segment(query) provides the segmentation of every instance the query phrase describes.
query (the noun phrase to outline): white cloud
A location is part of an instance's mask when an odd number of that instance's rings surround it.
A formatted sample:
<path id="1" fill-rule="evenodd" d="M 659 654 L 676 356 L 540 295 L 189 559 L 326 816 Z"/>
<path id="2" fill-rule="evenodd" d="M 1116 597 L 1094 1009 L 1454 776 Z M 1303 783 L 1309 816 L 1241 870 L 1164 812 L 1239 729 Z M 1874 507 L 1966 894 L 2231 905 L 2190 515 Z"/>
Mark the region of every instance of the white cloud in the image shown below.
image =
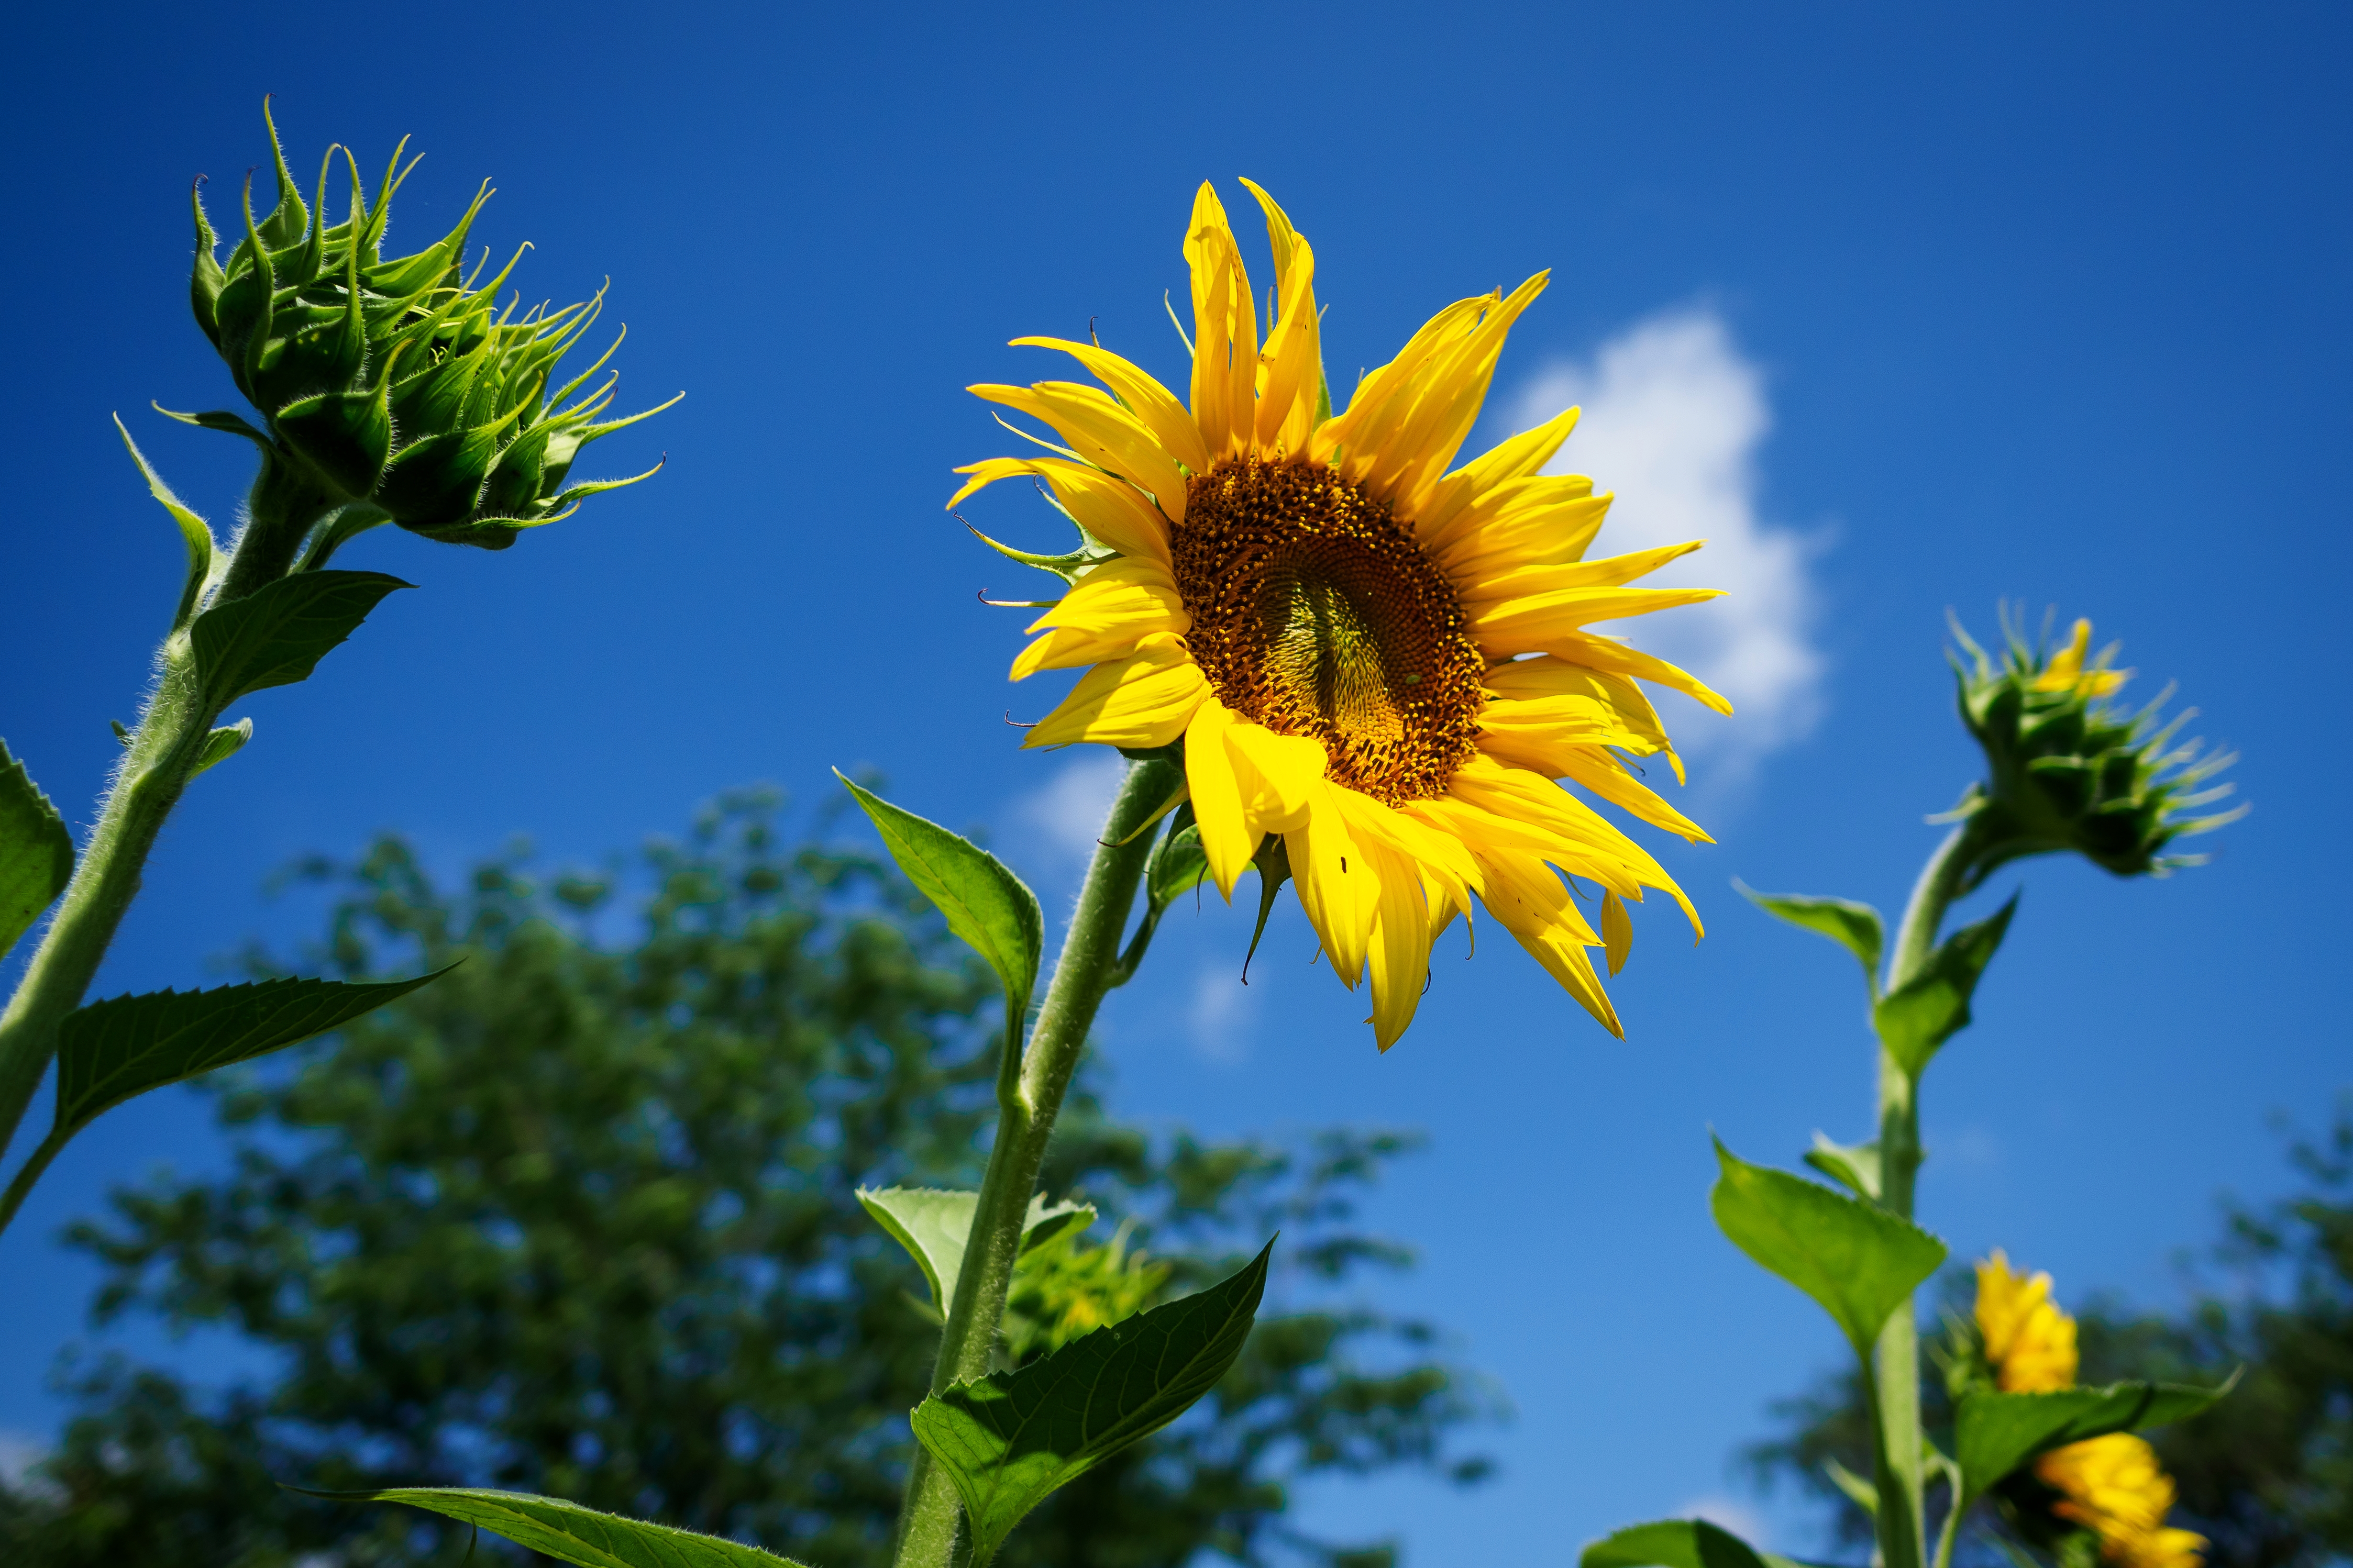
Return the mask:
<path id="1" fill-rule="evenodd" d="M 1825 659 L 1811 639 L 1815 595 L 1806 571 L 1814 542 L 1758 516 L 1756 453 L 1772 422 L 1759 368 L 1742 354 L 1719 314 L 1704 307 L 1686 307 L 1649 317 L 1603 343 L 1590 359 L 1551 365 L 1523 388 L 1513 405 L 1514 429 L 1527 429 L 1574 404 L 1585 410 L 1577 429 L 1547 471 L 1591 474 L 1599 489 L 1617 494 L 1595 553 L 1612 554 L 1703 537 L 1708 547 L 1644 579 L 1646 585 L 1718 587 L 1727 598 L 1605 628 L 1688 668 L 1732 700 L 1737 715 L 1728 721 L 1665 693 L 1662 700 L 1685 710 L 1667 715 L 1680 747 L 1722 782 L 1739 779 L 1769 752 L 1802 737 L 1820 717 Z"/>
<path id="2" fill-rule="evenodd" d="M 1672 1511 L 1673 1517 L 1704 1520 L 1740 1538 L 1751 1547 L 1761 1552 L 1768 1549 L 1768 1527 L 1763 1516 L 1739 1500 L 1718 1494 L 1708 1494 L 1685 1500 Z"/>
<path id="3" fill-rule="evenodd" d="M 30 1433 L 10 1429 L 0 1429 L 0 1483 L 13 1489 L 45 1495 L 54 1489 L 54 1483 L 29 1478 L 31 1468 L 48 1455 L 49 1445 Z"/>
<path id="4" fill-rule="evenodd" d="M 1197 973 L 1187 1020 L 1193 1049 L 1206 1059 L 1224 1063 L 1239 1062 L 1247 1056 L 1256 1005 L 1252 993 L 1241 984 L 1237 968 L 1222 965 L 1205 966 Z"/>
<path id="5" fill-rule="evenodd" d="M 1036 840 L 1047 853 L 1060 859 L 1065 871 L 1084 866 L 1095 849 L 1100 834 L 1126 773 L 1127 762 L 1113 750 L 1089 746 L 1067 762 L 1041 785 L 1017 799 L 1011 810 L 1012 824 L 1023 834 Z"/>

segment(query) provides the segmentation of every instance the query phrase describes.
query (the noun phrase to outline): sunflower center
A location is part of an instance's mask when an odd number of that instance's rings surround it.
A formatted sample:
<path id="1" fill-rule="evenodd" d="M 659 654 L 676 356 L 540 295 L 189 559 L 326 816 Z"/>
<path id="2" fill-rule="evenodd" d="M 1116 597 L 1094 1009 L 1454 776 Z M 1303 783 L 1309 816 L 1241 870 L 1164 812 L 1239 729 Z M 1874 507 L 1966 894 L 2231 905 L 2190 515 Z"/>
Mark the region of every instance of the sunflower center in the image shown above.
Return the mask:
<path id="1" fill-rule="evenodd" d="M 1484 661 L 1466 629 L 1458 596 L 1388 507 L 1319 463 L 1227 459 L 1188 480 L 1186 519 L 1171 536 L 1176 582 L 1193 625 L 1187 641 L 1219 698 L 1231 710 L 1282 734 L 1312 736 L 1325 745 L 1332 779 L 1392 805 L 1440 795 L 1452 773 L 1475 752 Z"/>

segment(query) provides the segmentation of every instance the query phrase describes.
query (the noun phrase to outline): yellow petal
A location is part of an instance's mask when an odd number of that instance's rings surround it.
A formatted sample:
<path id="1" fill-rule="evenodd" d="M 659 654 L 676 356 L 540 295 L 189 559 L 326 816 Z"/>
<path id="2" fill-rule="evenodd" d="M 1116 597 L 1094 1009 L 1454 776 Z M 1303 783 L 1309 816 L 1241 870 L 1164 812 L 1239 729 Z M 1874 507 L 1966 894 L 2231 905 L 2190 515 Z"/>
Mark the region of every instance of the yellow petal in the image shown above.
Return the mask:
<path id="1" fill-rule="evenodd" d="M 1372 861 L 1356 845 L 1331 785 L 1320 782 L 1300 824 L 1283 831 L 1286 851 L 1303 911 L 1317 932 L 1336 973 L 1351 990 L 1359 983 L 1380 895 L 1378 874 Z"/>
<path id="2" fill-rule="evenodd" d="M 1313 289 L 1314 255 L 1305 239 L 1295 239 L 1285 287 L 1278 291 L 1279 314 L 1261 359 L 1258 372 L 1255 437 L 1259 449 L 1298 455 L 1306 451 L 1315 421 L 1322 380 L 1320 326 Z"/>
<path id="3" fill-rule="evenodd" d="M 1403 516 L 1417 517 L 1476 421 L 1511 324 L 1546 287 L 1549 273 L 1539 273 L 1489 310 L 1468 335 L 1433 359 L 1426 381 L 1418 388 L 1412 411 L 1383 442 L 1365 482 L 1377 494 L 1392 497 Z"/>
<path id="4" fill-rule="evenodd" d="M 1254 387 L 1259 352 L 1252 289 L 1224 211 L 1212 187 L 1206 181 L 1198 191 L 1191 226 L 1184 248 L 1190 270 L 1195 314 L 1195 357 L 1191 390 L 1191 406 L 1209 460 L 1249 449 L 1255 426 Z"/>
<path id="5" fill-rule="evenodd" d="M 1430 915 L 1419 869 L 1411 859 L 1385 846 L 1359 837 L 1356 847 L 1372 866 L 1378 881 L 1377 910 L 1366 949 L 1377 1047 L 1385 1053 L 1409 1026 L 1427 980 L 1432 937 Z"/>
<path id="6" fill-rule="evenodd" d="M 1609 673 L 1647 680 L 1678 690 L 1722 714 L 1729 715 L 1735 710 L 1727 700 L 1680 668 L 1639 651 L 1616 639 L 1580 631 L 1553 637 L 1539 650 L 1556 658 Z"/>
<path id="7" fill-rule="evenodd" d="M 1620 729 L 1637 739 L 1627 748 L 1640 754 L 1662 752 L 1672 755 L 1673 747 L 1651 703 L 1638 686 L 1623 677 L 1551 657 L 1540 656 L 1508 662 L 1490 668 L 1483 679 L 1484 689 L 1497 698 L 1508 700 L 1534 700 L 1566 695 L 1587 697 L 1608 707 Z"/>
<path id="8" fill-rule="evenodd" d="M 1170 523 L 1182 523 L 1185 497 L 1184 479 L 1175 460 L 1136 417 L 1099 390 L 1078 384 L 1049 382 L 1025 387 L 979 384 L 967 389 L 979 397 L 1026 412 L 1052 426 L 1082 458 L 1124 478 L 1155 500 Z"/>
<path id="9" fill-rule="evenodd" d="M 1148 559 L 1123 558 L 1095 568 L 1027 629 L 1029 634 L 1046 633 L 1026 647 L 1013 663 L 1010 679 L 1018 680 L 1041 669 L 1105 662 L 1134 654 L 1143 637 L 1157 633 L 1184 634 L 1191 622 L 1166 568 Z"/>
<path id="10" fill-rule="evenodd" d="M 1418 536 L 1427 544 L 1465 510 L 1510 481 L 1537 477 L 1568 437 L 1580 417 L 1580 409 L 1572 406 L 1534 429 L 1511 437 L 1431 487 L 1430 497 L 1416 519 Z M 1591 480 L 1582 476 L 1548 476 L 1581 487 L 1579 493 L 1591 494 Z"/>
<path id="11" fill-rule="evenodd" d="M 1203 698 L 1186 731 L 1186 766 L 1195 816 L 1212 878 L 1229 902 L 1238 877 L 1250 866 L 1259 838 L 1246 825 L 1241 790 L 1224 736 L 1238 721 L 1213 693 Z"/>
<path id="12" fill-rule="evenodd" d="M 1147 373 L 1120 356 L 1094 345 L 1035 335 L 1012 340 L 1012 346 L 1037 346 L 1060 350 L 1075 357 L 1131 410 L 1171 457 L 1194 474 L 1204 472 L 1209 463 L 1198 426 L 1185 405 Z"/>
<path id="13" fill-rule="evenodd" d="M 1449 906 L 1467 910 L 1479 886 L 1478 865 L 1457 837 L 1363 794 L 1341 786 L 1334 791 L 1347 818 L 1352 835 L 1359 843 L 1377 843 L 1406 858 L 1442 890 Z"/>
<path id="14" fill-rule="evenodd" d="M 1556 564 L 1530 564 L 1466 583 L 1461 590 L 1463 605 L 1484 606 L 1510 599 L 1531 598 L 1574 589 L 1623 586 L 1703 546 L 1704 541 L 1691 542 L 1595 560 Z"/>
<path id="15" fill-rule="evenodd" d="M 1470 631 L 1492 658 L 1550 649 L 1551 645 L 1597 622 L 1616 620 L 1724 596 L 1720 591 L 1706 589 L 1646 589 L 1619 586 L 1556 589 L 1493 603 L 1467 614 Z"/>
<path id="16" fill-rule="evenodd" d="M 1599 747 L 1568 749 L 1547 759 L 1563 764 L 1558 773 L 1645 822 L 1695 842 L 1714 842 L 1710 835 L 1679 812 L 1645 784 L 1633 777 L 1615 753 Z"/>
<path id="17" fill-rule="evenodd" d="M 1568 476 L 1539 476 L 1502 484 L 1425 541 L 1423 548 L 1453 583 L 1467 586 L 1522 566 L 1557 564 L 1579 561 L 1599 531 L 1615 496 L 1592 494 L 1589 481 Z"/>
<path id="18" fill-rule="evenodd" d="M 1410 409 L 1410 391 L 1428 361 L 1445 344 L 1467 332 L 1493 302 L 1493 296 L 1479 296 L 1448 305 L 1421 327 L 1393 360 L 1365 376 L 1345 411 L 1320 426 L 1314 434 L 1310 456 L 1342 468 L 1345 477 L 1353 479 L 1367 466 L 1382 435 L 1396 426 Z"/>
<path id="19" fill-rule="evenodd" d="M 1623 903 L 1614 892 L 1604 891 L 1601 928 L 1609 975 L 1614 977 L 1620 972 L 1630 951 L 1632 933 L 1630 920 Z"/>
<path id="20" fill-rule="evenodd" d="M 1014 476 L 1031 476 L 1045 480 L 1058 501 L 1088 534 L 1124 555 L 1153 559 L 1165 566 L 1171 562 L 1166 521 L 1140 491 L 1120 477 L 1061 459 L 1002 458 L 987 460 L 955 470 L 974 476 L 947 503 L 951 510 L 983 486 Z"/>
<path id="21" fill-rule="evenodd" d="M 1031 748 L 1090 742 L 1131 748 L 1154 748 L 1170 743 L 1182 733 L 1208 690 L 1206 679 L 1177 637 L 1162 634 L 1144 638 L 1135 655 L 1092 668 L 1051 713 L 1031 729 L 1023 745 Z"/>
<path id="22" fill-rule="evenodd" d="M 1308 737 L 1281 735 L 1255 722 L 1238 718 L 1226 732 L 1227 748 L 1241 766 L 1237 770 L 1243 785 L 1243 802 L 1251 826 L 1257 833 L 1287 832 L 1303 822 L 1323 793 L 1328 757 L 1321 742 Z"/>
<path id="23" fill-rule="evenodd" d="M 1482 900 L 1490 913 L 1580 1005 L 1614 1035 L 1623 1039 L 1624 1030 L 1585 949 L 1600 943 L 1555 871 L 1535 858 L 1510 852 L 1482 852 L 1475 843 L 1472 847 L 1485 870 L 1488 889 Z"/>

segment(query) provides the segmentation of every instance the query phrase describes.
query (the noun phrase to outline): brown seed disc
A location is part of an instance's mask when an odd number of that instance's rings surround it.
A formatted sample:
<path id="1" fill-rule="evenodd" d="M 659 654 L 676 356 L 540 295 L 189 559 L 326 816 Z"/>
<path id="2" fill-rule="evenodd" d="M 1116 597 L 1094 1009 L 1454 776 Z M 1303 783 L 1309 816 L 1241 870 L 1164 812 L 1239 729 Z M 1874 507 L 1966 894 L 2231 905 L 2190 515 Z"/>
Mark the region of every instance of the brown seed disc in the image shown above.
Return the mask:
<path id="1" fill-rule="evenodd" d="M 1230 709 L 1282 734 L 1312 736 L 1325 744 L 1332 779 L 1393 805 L 1440 795 L 1452 773 L 1475 752 L 1485 662 L 1466 629 L 1459 598 L 1390 509 L 1319 463 L 1227 458 L 1188 480 L 1185 521 L 1171 531 L 1176 583 L 1192 624 L 1187 642 L 1219 698 Z"/>

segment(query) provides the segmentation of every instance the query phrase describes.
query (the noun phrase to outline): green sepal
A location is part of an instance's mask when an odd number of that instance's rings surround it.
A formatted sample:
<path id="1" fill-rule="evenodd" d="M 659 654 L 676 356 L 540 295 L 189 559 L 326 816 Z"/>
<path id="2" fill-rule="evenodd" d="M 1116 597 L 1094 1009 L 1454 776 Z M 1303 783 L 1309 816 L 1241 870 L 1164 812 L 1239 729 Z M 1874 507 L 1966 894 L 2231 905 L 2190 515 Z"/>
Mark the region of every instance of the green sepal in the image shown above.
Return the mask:
<path id="1" fill-rule="evenodd" d="M 1099 1330 L 1017 1370 L 959 1384 L 925 1399 L 912 1415 L 915 1436 L 948 1475 L 964 1503 L 972 1542 L 972 1568 L 985 1568 L 1013 1527 L 1053 1490 L 1177 1417 L 1212 1389 L 1238 1357 L 1255 1321 L 1273 1242 L 1248 1266 L 1219 1285 Z"/>
<path id="2" fill-rule="evenodd" d="M 240 390 L 259 405 L 253 390 L 251 368 L 269 341 L 274 318 L 275 277 L 269 250 L 258 235 L 251 209 L 251 179 L 249 174 L 243 191 L 243 213 L 248 238 L 231 254 L 225 284 L 215 303 L 219 350 Z"/>
<path id="3" fill-rule="evenodd" d="M 38 916 L 63 892 L 70 879 L 75 858 L 71 837 L 56 807 L 35 784 L 21 761 L 15 759 L 0 740 L 0 957 L 4 957 Z"/>
<path id="4" fill-rule="evenodd" d="M 1970 1002 L 1980 975 L 2002 941 L 2017 906 L 2019 895 L 2015 895 L 1990 918 L 1958 930 L 1939 947 L 1920 973 L 1877 1002 L 1873 1016 L 1884 1048 L 1915 1079 L 1944 1041 L 1970 1023 Z"/>
<path id="5" fill-rule="evenodd" d="M 394 453 L 385 466 L 372 499 L 406 529 L 439 537 L 438 531 L 464 527 L 498 452 L 498 426 L 488 426 L 467 429 L 445 430 L 408 443 Z"/>
<path id="6" fill-rule="evenodd" d="M 415 1507 L 494 1532 L 527 1549 L 582 1568 L 802 1568 L 793 1561 L 733 1541 L 594 1510 L 565 1500 L 531 1494 L 462 1488 L 405 1488 L 356 1491 L 330 1491 L 288 1487 L 301 1495 L 343 1502 L 395 1502 Z"/>
<path id="7" fill-rule="evenodd" d="M 151 403 L 151 406 L 168 418 L 195 426 L 239 436 L 256 444 L 266 457 L 275 457 L 271 437 L 232 411 L 216 410 L 189 413 L 164 408 L 160 403 Z"/>
<path id="8" fill-rule="evenodd" d="M 247 717 L 231 725 L 214 728 L 208 733 L 197 763 L 190 774 L 191 779 L 236 753 L 250 740 L 253 731 L 252 720 Z"/>
<path id="9" fill-rule="evenodd" d="M 836 770 L 836 773 L 874 824 L 896 864 L 945 918 L 952 931 L 976 950 L 997 974 L 1006 994 L 1008 1060 L 1018 1057 L 1022 1026 L 1041 960 L 1043 939 L 1042 911 L 1035 895 L 1008 866 L 964 837 L 885 801 Z"/>
<path id="10" fill-rule="evenodd" d="M 2237 1373 L 2219 1388 L 2137 1382 L 2036 1393 L 2007 1393 L 1980 1388 L 1965 1394 L 1957 1405 L 1954 1429 L 1955 1457 L 1962 1479 L 1961 1508 L 1968 1505 L 2039 1455 L 2067 1445 L 2106 1435 L 2167 1426 L 2200 1414 L 2230 1392 L 2239 1377 Z"/>
<path id="11" fill-rule="evenodd" d="M 192 310 L 201 329 L 216 349 L 219 345 L 219 331 L 215 306 L 227 279 L 217 260 L 217 237 L 209 222 L 200 196 L 205 176 L 197 175 L 192 183 L 191 193 L 195 244 L 190 287 Z"/>
<path id="12" fill-rule="evenodd" d="M 265 584 L 248 596 L 216 605 L 196 617 L 190 631 L 206 710 L 216 713 L 240 696 L 269 687 L 295 683 L 306 679 L 325 654 L 346 639 L 386 594 L 414 585 L 383 574 L 341 571 L 300 573 Z"/>
<path id="13" fill-rule="evenodd" d="M 171 990 L 111 998 L 83 1006 L 64 1018 L 59 1027 L 54 1137 L 69 1137 L 106 1110 L 138 1094 L 301 1042 L 349 1022 L 448 973 L 447 968 L 407 980 L 385 983 L 342 983 L 313 979 L 276 980 L 183 994 Z"/>
<path id="14" fill-rule="evenodd" d="M 278 190 L 277 201 L 270 213 L 259 226 L 260 241 L 275 249 L 288 248 L 304 237 L 311 218 L 289 168 L 266 94 L 263 105 L 266 126 L 272 151 Z"/>
<path id="15" fill-rule="evenodd" d="M 1834 1179 L 1867 1201 L 1877 1202 L 1881 1192 L 1882 1168 L 1879 1145 L 1875 1140 L 1851 1146 L 1838 1144 L 1818 1131 L 1814 1135 L 1813 1147 L 1802 1156 L 1805 1163 Z"/>
<path id="16" fill-rule="evenodd" d="M 344 495 L 357 499 L 371 496 L 390 458 L 395 429 L 384 386 L 323 393 L 290 402 L 274 416 L 271 424 L 286 445 Z"/>
<path id="17" fill-rule="evenodd" d="M 1758 1265 L 1800 1289 L 1827 1310 L 1867 1364 L 1880 1330 L 1944 1261 L 1947 1250 L 1941 1241 L 1894 1214 L 1791 1174 L 1746 1163 L 1718 1142 L 1715 1144 L 1722 1173 L 1711 1194 L 1711 1211 L 1726 1236 Z"/>
<path id="18" fill-rule="evenodd" d="M 212 583 L 216 555 L 215 542 L 206 521 L 185 505 L 151 467 L 117 415 L 113 416 L 118 431 L 154 498 L 176 523 L 182 534 L 188 561 L 183 589 L 172 624 L 174 632 L 188 624 L 199 609 L 205 594 Z"/>
<path id="19" fill-rule="evenodd" d="M 1842 899 L 1796 895 L 1772 895 L 1758 892 L 1736 879 L 1735 887 L 1760 909 L 1789 923 L 1827 937 L 1847 948 L 1862 963 L 1869 988 L 1875 998 L 1878 991 L 1878 973 L 1883 950 L 1884 930 L 1882 915 L 1870 905 Z"/>
<path id="20" fill-rule="evenodd" d="M 1579 1568 L 1794 1568 L 1791 1560 L 1758 1552 L 1736 1536 L 1704 1520 L 1669 1520 L 1624 1527 L 1587 1546 L 1578 1558 Z"/>
<path id="21" fill-rule="evenodd" d="M 882 1189 L 858 1189 L 856 1195 L 867 1213 L 913 1258 L 925 1277 L 935 1310 L 944 1314 L 952 1303 L 978 1200 L 977 1193 L 939 1189 L 894 1187 Z M 1041 1195 L 1033 1195 L 1025 1220 L 1020 1251 L 1027 1252 L 1075 1226 L 1082 1229 L 1093 1223 L 1097 1211 L 1090 1205 L 1067 1201 L 1049 1205 Z"/>
<path id="22" fill-rule="evenodd" d="M 1292 878 L 1286 846 L 1281 835 L 1270 834 L 1263 837 L 1253 853 L 1252 863 L 1260 877 L 1260 901 L 1253 929 L 1242 968 L 1242 980 L 1246 984 L 1248 969 L 1275 906 L 1282 886 Z"/>

